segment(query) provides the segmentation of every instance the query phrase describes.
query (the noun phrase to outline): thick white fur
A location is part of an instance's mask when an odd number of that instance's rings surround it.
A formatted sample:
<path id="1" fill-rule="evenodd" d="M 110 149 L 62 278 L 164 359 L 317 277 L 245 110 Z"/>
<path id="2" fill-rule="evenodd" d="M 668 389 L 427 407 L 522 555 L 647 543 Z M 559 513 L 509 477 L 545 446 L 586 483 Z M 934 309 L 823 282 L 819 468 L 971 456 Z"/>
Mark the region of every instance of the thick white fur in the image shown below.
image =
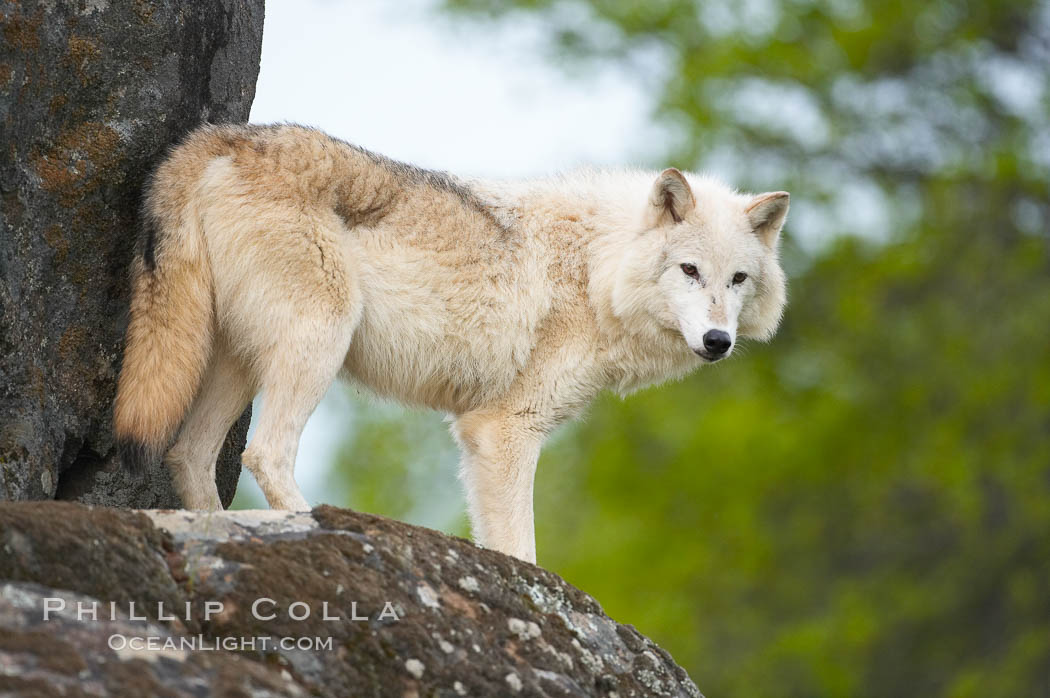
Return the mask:
<path id="1" fill-rule="evenodd" d="M 787 194 L 753 196 L 734 192 L 714 179 L 676 172 L 583 170 L 545 180 L 464 182 L 484 204 L 485 216 L 426 184 L 401 185 L 387 213 L 355 224 L 351 214 L 337 215 L 321 194 L 326 183 L 343 175 L 320 156 L 279 174 L 290 183 L 271 189 L 252 178 L 236 154 L 206 158 L 206 166 L 170 206 L 192 211 L 207 250 L 214 290 L 214 341 L 203 383 L 167 458 L 187 508 L 217 508 L 213 463 L 228 425 L 259 390 L 263 392 L 263 414 L 244 459 L 274 508 L 308 508 L 293 479 L 295 451 L 306 420 L 337 373 L 385 397 L 448 412 L 462 455 L 462 473 L 475 537 L 486 546 L 535 562 L 532 492 L 536 459 L 550 430 L 578 414 L 604 388 L 625 392 L 687 373 L 707 361 L 699 355 L 709 330 L 762 340 L 773 335 L 785 303 L 785 279 L 777 260 L 777 238 L 787 210 Z M 377 180 L 370 201 L 384 200 L 385 173 L 368 170 L 353 181 Z M 683 272 L 682 264 L 695 265 L 698 280 Z M 296 146 L 299 136 L 282 131 L 280 136 Z M 748 275 L 743 283 L 732 283 L 738 271 Z M 173 215 L 157 203 L 157 216 Z"/>

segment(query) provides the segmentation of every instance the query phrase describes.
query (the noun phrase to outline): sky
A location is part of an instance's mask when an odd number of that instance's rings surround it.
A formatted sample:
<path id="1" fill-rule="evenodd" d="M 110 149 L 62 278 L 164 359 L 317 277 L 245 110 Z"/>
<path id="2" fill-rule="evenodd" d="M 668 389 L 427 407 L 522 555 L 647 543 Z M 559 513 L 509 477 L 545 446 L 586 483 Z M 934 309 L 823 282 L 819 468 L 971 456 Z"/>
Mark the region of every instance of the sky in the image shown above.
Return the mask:
<path id="1" fill-rule="evenodd" d="M 544 56 L 539 26 L 531 19 L 478 30 L 436 13 L 434 1 L 420 0 L 386 3 L 375 0 L 272 0 L 267 3 L 260 73 L 250 119 L 253 123 L 294 122 L 321 128 L 333 135 L 397 159 L 466 176 L 507 177 L 539 175 L 582 165 L 645 164 L 643 153 L 659 152 L 666 135 L 650 121 L 648 110 L 652 101 L 639 77 L 597 68 L 579 77 L 569 77 Z M 338 384 L 327 395 L 306 426 L 297 456 L 296 478 L 310 504 L 337 503 L 325 477 L 340 442 L 353 426 L 353 403 Z M 242 473 L 238 501 L 254 505 L 264 501 L 250 474 Z M 252 412 L 258 415 L 259 399 Z"/>
<path id="2" fill-rule="evenodd" d="M 252 122 L 295 121 L 320 127 L 335 135 L 384 154 L 422 166 L 478 176 L 511 176 L 540 174 L 582 164 L 622 164 L 631 159 L 631 145 L 644 142 L 642 134 L 659 136 L 646 115 L 649 101 L 642 87 L 619 71 L 589 72 L 579 80 L 570 78 L 543 57 L 539 24 L 527 17 L 510 25 L 485 25 L 484 32 L 448 18 L 425 0 L 389 3 L 360 0 L 352 2 L 281 0 L 267 3 L 261 70 L 251 117 Z"/>

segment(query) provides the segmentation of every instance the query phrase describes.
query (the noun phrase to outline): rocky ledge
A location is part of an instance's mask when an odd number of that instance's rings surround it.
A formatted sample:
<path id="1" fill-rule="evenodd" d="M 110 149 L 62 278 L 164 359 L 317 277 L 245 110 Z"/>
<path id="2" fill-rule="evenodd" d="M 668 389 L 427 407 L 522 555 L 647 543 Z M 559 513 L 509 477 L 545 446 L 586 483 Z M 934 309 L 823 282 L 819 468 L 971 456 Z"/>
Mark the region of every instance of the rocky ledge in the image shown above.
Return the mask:
<path id="1" fill-rule="evenodd" d="M 249 511 L 202 513 L 171 510 L 129 511 L 58 502 L 0 503 L 0 695 L 96 695 L 547 696 L 701 696 L 694 684 L 669 655 L 630 626 L 611 621 L 594 599 L 543 569 L 432 531 L 379 517 L 325 506 L 308 513 Z"/>

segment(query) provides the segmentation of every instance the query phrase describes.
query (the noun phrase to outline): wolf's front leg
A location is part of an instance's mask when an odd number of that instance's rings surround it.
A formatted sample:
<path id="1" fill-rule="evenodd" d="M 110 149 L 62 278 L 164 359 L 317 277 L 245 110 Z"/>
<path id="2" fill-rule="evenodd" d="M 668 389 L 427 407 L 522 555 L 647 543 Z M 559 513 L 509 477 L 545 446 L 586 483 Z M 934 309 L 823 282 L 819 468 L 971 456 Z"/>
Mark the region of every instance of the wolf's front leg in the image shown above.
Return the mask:
<path id="1" fill-rule="evenodd" d="M 533 509 L 533 483 L 537 460 L 546 432 L 527 416 L 473 412 L 460 417 L 454 422 L 453 433 L 462 450 L 461 478 L 465 486 L 474 539 L 485 546 L 532 563 L 536 561 Z"/>

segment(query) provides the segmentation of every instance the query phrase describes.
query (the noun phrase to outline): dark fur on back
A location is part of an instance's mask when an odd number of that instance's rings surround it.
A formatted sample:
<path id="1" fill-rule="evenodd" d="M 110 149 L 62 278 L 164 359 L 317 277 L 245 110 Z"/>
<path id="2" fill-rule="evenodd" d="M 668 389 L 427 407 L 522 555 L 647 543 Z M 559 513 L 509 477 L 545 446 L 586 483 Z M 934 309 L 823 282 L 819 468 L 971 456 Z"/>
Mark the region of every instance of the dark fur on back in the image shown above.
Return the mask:
<path id="1" fill-rule="evenodd" d="M 390 172 L 402 181 L 412 185 L 428 187 L 454 195 L 468 208 L 485 217 L 502 230 L 506 230 L 506 224 L 497 217 L 483 199 L 470 187 L 454 175 L 446 171 L 426 169 L 376 153 L 363 147 L 333 136 L 313 127 L 288 123 L 280 125 L 247 125 L 247 129 L 254 133 L 281 128 L 285 126 L 307 130 L 315 132 L 332 142 L 362 155 L 378 166 Z"/>
<path id="2" fill-rule="evenodd" d="M 455 195 L 469 208 L 483 215 L 492 216 L 491 211 L 473 190 L 453 175 L 445 171 L 429 170 L 375 153 L 360 146 L 337 139 L 333 139 L 367 157 L 377 165 L 388 170 L 404 181 L 420 186 L 426 186 Z"/>

